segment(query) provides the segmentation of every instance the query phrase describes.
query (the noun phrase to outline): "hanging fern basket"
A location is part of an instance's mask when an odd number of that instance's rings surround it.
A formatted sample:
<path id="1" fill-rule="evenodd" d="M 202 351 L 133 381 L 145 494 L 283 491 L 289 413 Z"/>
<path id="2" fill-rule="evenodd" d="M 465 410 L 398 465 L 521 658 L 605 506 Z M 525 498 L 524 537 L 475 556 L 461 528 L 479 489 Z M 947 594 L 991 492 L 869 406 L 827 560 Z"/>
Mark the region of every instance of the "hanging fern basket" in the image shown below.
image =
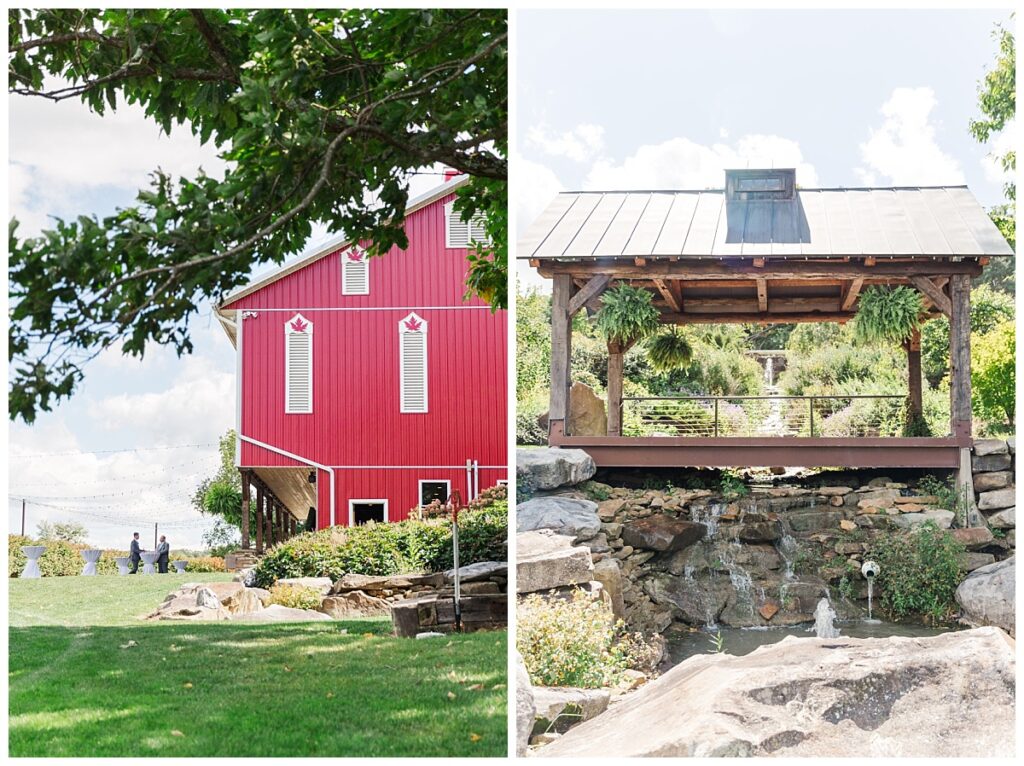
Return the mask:
<path id="1" fill-rule="evenodd" d="M 659 372 L 667 372 L 688 366 L 692 360 L 693 354 L 693 349 L 689 339 L 674 327 L 669 332 L 661 333 L 650 340 L 647 347 L 648 360 L 654 369 Z"/>
<path id="2" fill-rule="evenodd" d="M 853 322 L 855 339 L 866 344 L 903 344 L 921 324 L 924 307 L 921 294 L 911 287 L 901 285 L 893 287 L 870 286 L 859 297 L 858 310 Z"/>
<path id="3" fill-rule="evenodd" d="M 602 307 L 596 315 L 595 326 L 599 333 L 604 336 L 608 343 L 627 346 L 646 337 L 656 331 L 659 326 L 659 311 L 652 303 L 652 294 L 646 290 L 626 284 L 621 284 L 605 291 L 601 298 Z"/>

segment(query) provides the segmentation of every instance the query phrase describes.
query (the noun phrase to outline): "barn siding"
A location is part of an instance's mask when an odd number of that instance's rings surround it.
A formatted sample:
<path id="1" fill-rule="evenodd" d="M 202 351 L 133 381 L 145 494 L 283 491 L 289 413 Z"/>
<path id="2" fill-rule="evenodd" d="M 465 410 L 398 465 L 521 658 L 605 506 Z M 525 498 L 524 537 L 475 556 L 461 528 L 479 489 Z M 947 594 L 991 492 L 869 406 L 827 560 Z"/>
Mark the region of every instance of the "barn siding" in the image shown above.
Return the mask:
<path id="1" fill-rule="evenodd" d="M 463 301 L 466 249 L 445 249 L 444 206 L 453 194 L 411 214 L 405 223 L 411 247 L 371 259 L 369 296 L 341 295 L 341 249 L 224 307 L 256 312 L 244 321 L 241 429 L 246 436 L 327 466 L 336 467 L 335 524 L 347 524 L 349 499 L 388 498 L 390 520 L 402 520 L 417 503 L 417 479 L 450 479 L 466 498 L 464 463 L 468 458 L 484 466 L 506 466 L 507 358 L 507 316 L 505 311 L 493 312 L 480 300 Z M 413 310 L 428 323 L 429 412 L 403 415 L 400 410 L 398 323 Z M 313 324 L 313 413 L 284 414 L 284 324 L 298 311 Z M 293 466 L 296 462 L 249 443 L 242 443 L 241 466 Z M 329 475 L 318 471 L 318 527 L 330 524 Z M 482 490 L 505 478 L 506 471 L 480 470 L 480 486 Z M 372 468 L 382 466 L 457 466 L 461 468 Z"/>

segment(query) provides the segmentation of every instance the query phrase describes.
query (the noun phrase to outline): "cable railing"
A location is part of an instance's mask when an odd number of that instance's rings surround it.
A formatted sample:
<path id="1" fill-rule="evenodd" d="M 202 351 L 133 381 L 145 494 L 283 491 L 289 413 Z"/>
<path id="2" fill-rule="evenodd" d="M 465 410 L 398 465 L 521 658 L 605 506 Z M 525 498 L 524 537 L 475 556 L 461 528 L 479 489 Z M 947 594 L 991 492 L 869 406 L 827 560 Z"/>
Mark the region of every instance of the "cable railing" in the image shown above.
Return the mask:
<path id="1" fill-rule="evenodd" d="M 760 437 L 893 437 L 902 435 L 907 396 L 903 393 L 894 395 L 716 396 L 623 397 L 622 436 Z"/>

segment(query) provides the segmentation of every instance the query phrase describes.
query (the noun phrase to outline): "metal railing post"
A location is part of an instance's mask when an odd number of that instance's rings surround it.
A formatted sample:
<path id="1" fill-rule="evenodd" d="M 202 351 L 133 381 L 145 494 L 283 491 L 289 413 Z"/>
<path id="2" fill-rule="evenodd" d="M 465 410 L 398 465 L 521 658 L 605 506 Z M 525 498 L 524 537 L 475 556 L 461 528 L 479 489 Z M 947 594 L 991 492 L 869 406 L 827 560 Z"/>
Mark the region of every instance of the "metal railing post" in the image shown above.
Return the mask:
<path id="1" fill-rule="evenodd" d="M 717 437 L 719 436 L 719 400 L 716 396 L 713 401 L 714 401 L 714 436 Z"/>
<path id="2" fill-rule="evenodd" d="M 809 416 L 810 437 L 814 437 L 814 403 L 815 397 L 809 397 Z"/>

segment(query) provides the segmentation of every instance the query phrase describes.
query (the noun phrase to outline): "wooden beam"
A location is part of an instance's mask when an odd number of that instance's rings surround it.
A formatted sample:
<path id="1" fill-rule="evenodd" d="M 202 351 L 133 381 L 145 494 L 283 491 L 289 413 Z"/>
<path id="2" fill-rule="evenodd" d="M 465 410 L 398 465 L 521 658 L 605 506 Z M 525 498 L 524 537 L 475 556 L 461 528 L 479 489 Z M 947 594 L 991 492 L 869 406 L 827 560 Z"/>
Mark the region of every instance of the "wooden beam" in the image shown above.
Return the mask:
<path id="1" fill-rule="evenodd" d="M 765 258 L 761 257 L 757 257 L 752 260 L 752 265 L 756 268 L 763 268 L 765 265 Z"/>
<path id="2" fill-rule="evenodd" d="M 250 514 L 251 470 L 247 469 L 241 469 L 242 495 L 241 536 L 241 549 L 248 549 L 250 545 L 250 537 L 249 520 Z"/>
<path id="3" fill-rule="evenodd" d="M 700 314 L 688 313 L 662 313 L 659 321 L 664 324 L 675 324 L 679 325 L 694 324 L 714 324 L 718 323 L 727 324 L 745 323 L 756 324 L 777 324 L 819 322 L 834 322 L 845 323 L 854 317 L 856 313 L 848 312 L 817 312 L 753 314 L 747 313 L 714 313 Z"/>
<path id="4" fill-rule="evenodd" d="M 914 330 L 906 344 L 906 348 L 908 364 L 908 379 L 909 417 L 911 421 L 919 420 L 923 415 L 922 376 L 921 359 L 921 338 L 919 330 Z"/>
<path id="5" fill-rule="evenodd" d="M 756 281 L 758 301 L 759 311 L 767 313 L 768 309 L 767 279 L 757 279 Z"/>
<path id="6" fill-rule="evenodd" d="M 758 269 L 748 264 L 716 260 L 690 258 L 678 262 L 650 261 L 644 266 L 638 266 L 630 261 L 543 261 L 538 269 L 542 276 L 552 277 L 556 274 L 592 275 L 607 274 L 615 278 L 659 278 L 688 280 L 731 279 L 746 276 L 754 278 L 789 279 L 821 278 L 826 279 L 850 279 L 858 277 L 878 278 L 888 276 L 907 278 L 914 276 L 950 276 L 957 274 L 980 276 L 982 267 L 975 262 L 941 259 L 894 262 L 881 262 L 870 268 L 854 262 L 839 262 L 773 261 L 770 268 Z"/>
<path id="7" fill-rule="evenodd" d="M 964 275 L 957 275 L 952 277 L 950 284 L 950 299 L 952 311 L 950 317 L 950 366 L 951 428 L 953 437 L 970 437 L 972 424 L 971 401 L 970 324 L 970 278 Z"/>
<path id="8" fill-rule="evenodd" d="M 752 296 L 748 299 L 742 298 L 692 298 L 687 300 L 685 313 L 738 313 L 761 314 L 816 312 L 834 313 L 840 309 L 838 299 L 829 297 L 774 297 L 767 312 L 761 310 L 759 299 Z"/>
<path id="9" fill-rule="evenodd" d="M 266 549 L 269 549 L 273 544 L 272 515 L 272 510 L 275 499 L 271 494 L 267 499 L 263 521 L 264 527 L 264 537 Z"/>
<path id="10" fill-rule="evenodd" d="M 937 307 L 947 317 L 951 316 L 952 309 L 950 299 L 929 279 L 925 277 L 911 277 L 911 283 Z"/>
<path id="11" fill-rule="evenodd" d="M 596 275 L 588 280 L 585 285 L 576 292 L 571 298 L 568 305 L 569 317 L 574 316 L 584 305 L 601 294 L 612 278 L 608 275 Z"/>
<path id="12" fill-rule="evenodd" d="M 682 311 L 681 303 L 677 299 L 669 287 L 665 279 L 654 279 L 653 281 L 655 286 L 672 310 L 676 312 Z"/>
<path id="13" fill-rule="evenodd" d="M 572 316 L 569 311 L 571 283 L 571 274 L 563 273 L 554 277 L 553 282 L 551 305 L 551 337 L 549 427 L 556 422 L 563 424 L 567 417 L 569 388 L 571 349 L 571 326 Z M 568 432 L 568 428 L 563 429 Z"/>
<path id="14" fill-rule="evenodd" d="M 256 510 L 255 547 L 257 555 L 262 554 L 264 549 L 263 540 L 263 530 L 262 517 L 264 510 L 264 504 L 265 498 L 262 485 L 257 487 Z"/>
<path id="15" fill-rule="evenodd" d="M 621 436 L 622 393 L 623 389 L 623 363 L 624 351 L 619 344 L 609 343 L 608 348 L 607 383 L 607 436 Z"/>
<path id="16" fill-rule="evenodd" d="M 646 258 L 638 257 L 634 259 L 634 262 L 636 266 L 644 266 L 647 262 Z"/>
<path id="17" fill-rule="evenodd" d="M 875 266 L 877 262 L 876 258 L 872 256 L 864 257 L 864 262 L 865 266 L 871 267 Z"/>
<path id="18" fill-rule="evenodd" d="M 864 283 L 864 278 L 854 278 L 851 282 L 841 303 L 840 307 L 842 311 L 850 311 L 857 299 Z"/>

